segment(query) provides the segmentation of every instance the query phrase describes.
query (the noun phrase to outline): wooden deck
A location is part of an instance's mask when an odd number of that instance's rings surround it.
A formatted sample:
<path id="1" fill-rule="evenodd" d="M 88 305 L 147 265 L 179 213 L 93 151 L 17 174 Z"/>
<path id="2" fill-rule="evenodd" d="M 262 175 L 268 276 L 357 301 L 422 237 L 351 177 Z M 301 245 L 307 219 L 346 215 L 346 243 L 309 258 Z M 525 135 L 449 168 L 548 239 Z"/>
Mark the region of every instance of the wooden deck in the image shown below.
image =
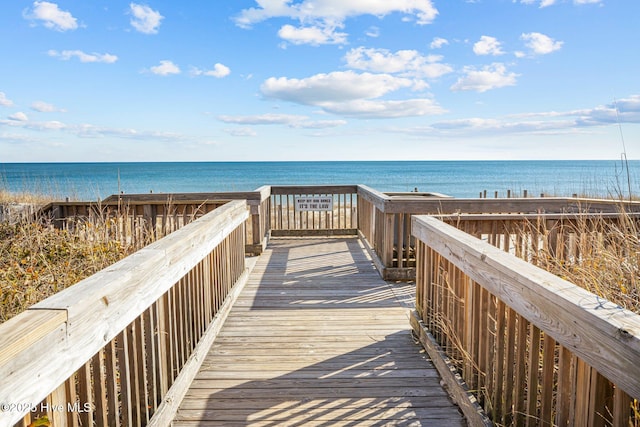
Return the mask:
<path id="1" fill-rule="evenodd" d="M 382 281 L 358 238 L 318 238 L 274 238 L 264 253 L 259 257 L 248 282 L 181 404 L 173 426 L 230 426 L 239 425 L 274 426 L 395 425 L 412 426 L 430 425 L 447 426 L 463 426 L 467 423 L 441 386 L 438 373 L 411 335 L 409 316 L 414 297 L 412 285 L 387 283 Z"/>

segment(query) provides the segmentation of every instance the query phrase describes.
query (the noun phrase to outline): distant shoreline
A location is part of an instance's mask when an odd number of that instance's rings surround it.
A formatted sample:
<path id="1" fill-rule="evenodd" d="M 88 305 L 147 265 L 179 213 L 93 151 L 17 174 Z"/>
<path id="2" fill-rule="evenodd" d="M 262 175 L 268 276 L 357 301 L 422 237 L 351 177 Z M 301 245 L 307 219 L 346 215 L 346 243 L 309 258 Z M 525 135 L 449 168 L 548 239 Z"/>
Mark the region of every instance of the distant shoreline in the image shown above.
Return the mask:
<path id="1" fill-rule="evenodd" d="M 609 162 L 621 162 L 621 158 L 605 158 L 601 159 L 501 159 L 465 160 L 448 159 L 430 160 L 418 160 L 414 159 L 394 160 L 288 160 L 197 160 L 175 161 L 168 160 L 148 161 L 131 161 L 127 160 L 117 161 L 66 161 L 46 162 L 42 161 L 30 162 L 23 161 L 15 162 L 0 162 L 0 166 L 7 165 L 52 164 L 146 164 L 197 163 L 195 164 L 210 163 L 217 164 L 224 163 L 362 163 L 366 162 L 375 163 L 400 162 L 448 162 L 452 163 L 463 162 L 469 163 L 480 162 Z M 640 162 L 640 159 L 628 159 L 629 162 Z"/>
<path id="2" fill-rule="evenodd" d="M 476 197 L 485 190 L 492 196 L 496 190 L 503 195 L 508 189 L 517 194 L 526 190 L 531 194 L 570 195 L 574 193 L 606 196 L 610 193 L 627 192 L 627 175 L 622 162 L 618 160 L 543 160 L 443 161 L 439 160 L 375 161 L 302 161 L 202 162 L 130 162 L 0 163 L 0 189 L 12 192 L 27 192 L 53 195 L 57 199 L 90 200 L 100 199 L 122 192 L 129 194 L 142 193 L 228 192 L 241 191 L 252 191 L 263 185 L 363 184 L 380 191 L 407 192 L 415 190 L 440 193 L 456 197 Z M 640 160 L 629 160 L 629 172 L 635 194 L 640 193 Z"/>

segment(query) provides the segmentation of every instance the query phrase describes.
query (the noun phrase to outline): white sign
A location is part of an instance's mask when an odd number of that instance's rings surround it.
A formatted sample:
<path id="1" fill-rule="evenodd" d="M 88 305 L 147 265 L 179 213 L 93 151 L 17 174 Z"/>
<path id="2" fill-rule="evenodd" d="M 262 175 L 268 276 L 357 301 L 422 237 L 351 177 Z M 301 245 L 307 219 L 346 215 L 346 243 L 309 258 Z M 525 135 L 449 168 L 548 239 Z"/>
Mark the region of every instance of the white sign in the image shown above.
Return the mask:
<path id="1" fill-rule="evenodd" d="M 301 197 L 295 197 L 295 211 L 333 211 L 333 195 L 327 195 L 325 196 Z"/>

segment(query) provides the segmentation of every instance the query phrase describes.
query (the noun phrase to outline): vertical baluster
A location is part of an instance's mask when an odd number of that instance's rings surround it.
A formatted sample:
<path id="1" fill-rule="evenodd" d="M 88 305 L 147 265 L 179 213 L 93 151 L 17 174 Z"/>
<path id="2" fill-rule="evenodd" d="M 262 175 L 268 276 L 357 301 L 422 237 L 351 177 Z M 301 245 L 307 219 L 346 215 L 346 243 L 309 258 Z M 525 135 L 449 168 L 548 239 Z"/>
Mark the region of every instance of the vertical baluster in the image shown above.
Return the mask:
<path id="1" fill-rule="evenodd" d="M 530 338 L 529 344 L 528 365 L 527 411 L 526 426 L 536 426 L 539 420 L 538 403 L 539 375 L 540 355 L 540 331 L 535 325 L 531 324 L 529 336 Z"/>
<path id="2" fill-rule="evenodd" d="M 573 421 L 570 416 L 572 412 L 571 408 L 573 392 L 575 387 L 575 369 L 574 358 L 571 353 L 567 348 L 560 346 L 559 350 L 558 371 L 557 401 L 556 406 L 556 415 L 555 424 L 559 426 L 569 426 L 574 425 Z"/>
<path id="3" fill-rule="evenodd" d="M 78 394 L 76 402 L 77 404 L 79 421 L 82 426 L 89 426 L 93 425 L 93 415 L 95 406 L 93 397 L 91 381 L 91 360 L 85 364 L 77 371 L 78 389 Z"/>

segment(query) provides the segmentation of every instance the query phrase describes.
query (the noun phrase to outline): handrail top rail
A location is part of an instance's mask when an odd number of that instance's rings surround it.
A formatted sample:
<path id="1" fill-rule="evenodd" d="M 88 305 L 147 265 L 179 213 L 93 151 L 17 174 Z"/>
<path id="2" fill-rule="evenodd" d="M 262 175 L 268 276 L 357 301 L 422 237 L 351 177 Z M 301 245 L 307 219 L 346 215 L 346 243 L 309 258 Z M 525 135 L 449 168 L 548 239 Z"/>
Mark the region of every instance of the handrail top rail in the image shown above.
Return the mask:
<path id="1" fill-rule="evenodd" d="M 102 200 L 102 203 L 110 203 L 125 202 L 129 201 L 138 203 L 157 202 L 166 203 L 168 199 L 172 202 L 198 202 L 207 201 L 214 202 L 220 200 L 260 200 L 262 193 L 255 191 L 248 191 L 244 192 L 222 192 L 202 193 L 198 192 L 174 193 L 140 193 L 114 194 Z"/>
<path id="2" fill-rule="evenodd" d="M 16 316 L 17 320 L 0 325 L 0 336 L 10 333 L 5 329 L 15 327 L 15 322 L 33 318 L 33 313 L 48 312 L 53 315 L 37 316 L 44 329 L 27 345 L 20 344 L 10 359 L 0 365 L 0 376 L 3 380 L 0 389 L 0 402 L 39 402 L 52 390 L 68 378 L 147 309 L 236 229 L 244 224 L 249 216 L 246 200 L 238 200 L 227 203 L 144 248 L 70 287 L 65 289 L 34 305 L 24 312 Z M 17 414 L 0 412 L 0 424 Z M 46 372 L 48 375 L 34 375 L 33 372 Z"/>
<path id="3" fill-rule="evenodd" d="M 264 185 L 254 190 L 254 192 L 261 194 L 259 199 L 261 203 L 262 202 L 270 198 L 271 192 L 271 186 L 269 185 Z"/>
<path id="4" fill-rule="evenodd" d="M 46 210 L 54 206 L 78 206 L 93 203 L 106 205 L 128 201 L 143 204 L 165 204 L 169 198 L 174 204 L 210 202 L 214 203 L 218 200 L 234 200 L 243 199 L 252 205 L 263 202 L 272 195 L 280 194 L 327 193 L 339 194 L 356 193 L 364 199 L 372 203 L 381 211 L 387 213 L 400 213 L 409 211 L 439 213 L 446 211 L 478 212 L 481 205 L 485 211 L 495 211 L 501 209 L 506 212 L 522 210 L 529 212 L 534 212 L 541 208 L 554 211 L 573 210 L 587 208 L 611 210 L 611 208 L 625 206 L 627 210 L 640 211 L 640 201 L 635 201 L 581 197 L 529 197 L 489 198 L 458 198 L 434 192 L 381 192 L 363 184 L 329 184 L 283 185 L 264 185 L 252 191 L 226 192 L 202 192 L 119 194 L 110 195 L 101 201 L 86 202 L 58 201 L 48 203 L 40 210 Z"/>
<path id="5" fill-rule="evenodd" d="M 412 192 L 390 191 L 385 191 L 384 194 L 393 198 L 406 198 L 410 199 L 423 200 L 426 198 L 454 198 L 454 196 L 447 195 L 442 193 L 434 192 L 410 191 Z"/>
<path id="6" fill-rule="evenodd" d="M 372 188 L 362 184 L 358 184 L 357 189 L 358 197 L 368 201 L 374 205 L 378 209 L 384 212 L 386 202 L 391 201 L 391 196 Z"/>
<path id="7" fill-rule="evenodd" d="M 432 216 L 420 215 L 412 218 L 412 234 L 449 260 L 473 280 L 482 286 L 540 329 L 587 362 L 634 398 L 640 398 L 640 343 L 640 316 L 608 301 L 519 258 L 472 236 Z"/>
<path id="8" fill-rule="evenodd" d="M 164 206 L 169 204 L 174 205 L 184 205 L 199 204 L 203 205 L 208 204 L 224 204 L 234 200 L 247 200 L 245 199 L 233 199 L 229 198 L 203 199 L 198 198 L 190 199 L 167 199 L 148 200 L 143 198 L 139 199 L 133 198 L 124 198 L 119 201 L 117 200 L 106 199 L 101 201 L 91 201 L 87 202 L 81 201 L 71 201 L 53 202 L 49 203 L 41 209 L 45 211 L 50 208 L 56 206 L 66 206 L 70 207 L 77 206 L 93 206 L 98 208 L 103 207 L 111 207 L 118 206 L 125 207 L 132 205 L 136 205 L 138 206 L 145 205 Z"/>
<path id="9" fill-rule="evenodd" d="M 534 220 L 538 219 L 553 220 L 565 220 L 563 219 L 577 220 L 594 218 L 613 219 L 619 218 L 623 215 L 632 218 L 640 218 L 640 212 L 613 213 L 609 212 L 576 212 L 550 213 L 543 212 L 539 213 L 479 213 L 481 214 L 469 213 L 437 214 L 429 215 L 442 220 L 455 221 L 453 220 L 467 221 L 516 220 Z"/>
<path id="10" fill-rule="evenodd" d="M 357 185 L 347 184 L 323 184 L 297 185 L 270 185 L 271 195 L 278 195 L 315 194 L 344 194 L 355 193 L 357 190 Z"/>
<path id="11" fill-rule="evenodd" d="M 473 213 L 478 214 L 490 212 L 517 213 L 536 213 L 542 210 L 553 213 L 578 212 L 586 210 L 597 212 L 601 211 L 612 212 L 618 212 L 623 208 L 631 212 L 640 212 L 640 202 L 628 202 L 616 200 L 596 199 L 585 199 L 569 197 L 554 197 L 500 198 L 490 199 L 486 198 L 414 197 L 389 196 L 383 193 L 373 191 L 365 186 L 359 186 L 359 195 L 364 199 L 374 204 L 377 209 L 384 213 L 450 214 L 459 213 Z"/>
<path id="12" fill-rule="evenodd" d="M 67 314 L 65 310 L 42 310 L 28 309 L 9 319 L 0 325 L 0 367 L 12 358 L 29 347 L 33 345 L 42 338 L 67 322 Z"/>
<path id="13" fill-rule="evenodd" d="M 246 200 L 250 204 L 254 204 L 255 201 L 262 202 L 270 197 L 270 186 L 266 185 L 260 187 L 253 191 L 225 192 L 196 192 L 140 193 L 113 194 L 101 200 L 77 201 L 57 201 L 49 202 L 42 206 L 41 211 L 45 211 L 55 206 L 84 206 L 91 204 L 109 206 L 115 205 L 124 202 L 130 202 L 142 204 L 166 204 L 169 200 L 174 204 L 211 203 L 225 202 L 232 200 Z"/>

